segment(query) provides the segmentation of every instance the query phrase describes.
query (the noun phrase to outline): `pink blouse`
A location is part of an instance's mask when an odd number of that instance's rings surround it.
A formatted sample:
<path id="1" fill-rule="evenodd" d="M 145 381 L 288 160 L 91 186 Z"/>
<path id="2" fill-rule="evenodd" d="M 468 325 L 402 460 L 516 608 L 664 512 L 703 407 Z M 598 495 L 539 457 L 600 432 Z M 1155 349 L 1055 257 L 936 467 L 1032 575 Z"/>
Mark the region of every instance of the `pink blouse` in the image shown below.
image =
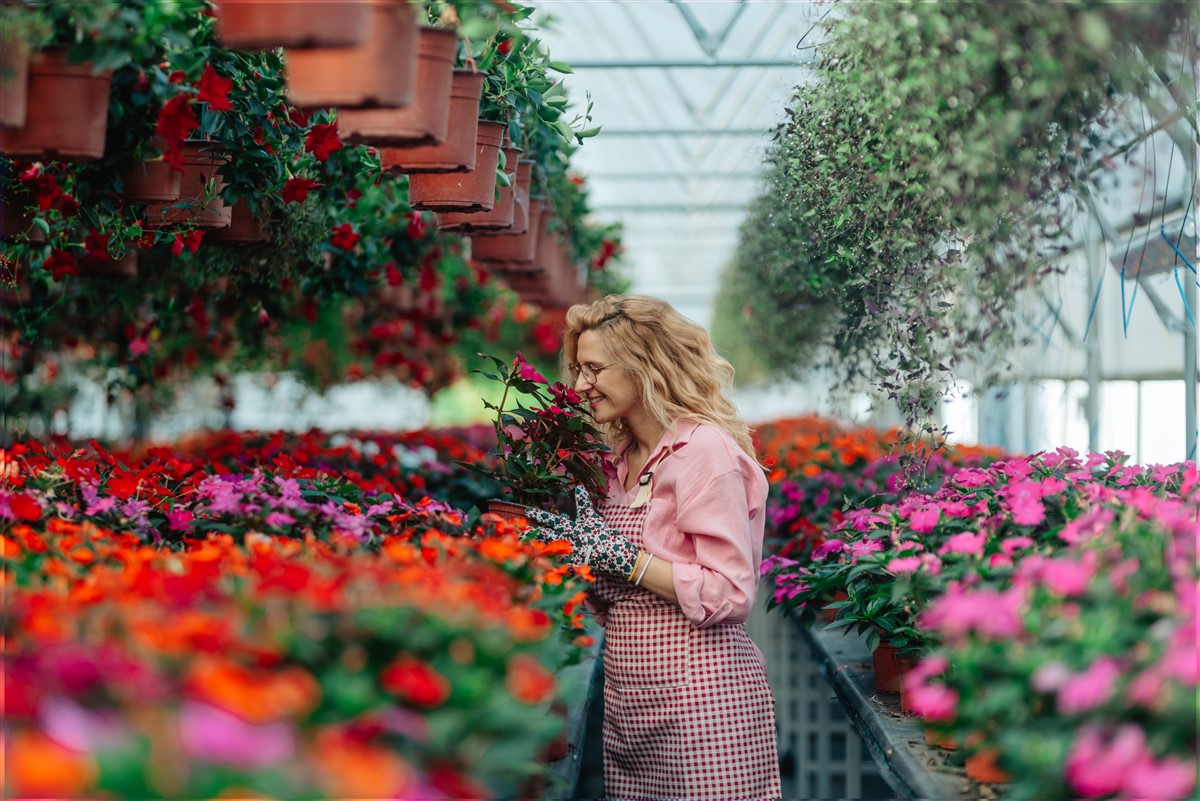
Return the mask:
<path id="1" fill-rule="evenodd" d="M 654 468 L 651 497 L 643 531 L 646 552 L 673 563 L 673 584 L 680 606 L 689 620 L 698 628 L 743 622 L 749 615 L 755 601 L 763 543 L 768 483 L 762 469 L 722 428 L 682 419 L 666 431 L 646 463 L 651 465 L 660 452 L 667 451 Z M 615 458 L 617 475 L 610 485 L 609 501 L 627 505 L 634 500 L 638 487 L 636 481 L 631 492 L 623 490 L 629 467 L 622 447 Z"/>

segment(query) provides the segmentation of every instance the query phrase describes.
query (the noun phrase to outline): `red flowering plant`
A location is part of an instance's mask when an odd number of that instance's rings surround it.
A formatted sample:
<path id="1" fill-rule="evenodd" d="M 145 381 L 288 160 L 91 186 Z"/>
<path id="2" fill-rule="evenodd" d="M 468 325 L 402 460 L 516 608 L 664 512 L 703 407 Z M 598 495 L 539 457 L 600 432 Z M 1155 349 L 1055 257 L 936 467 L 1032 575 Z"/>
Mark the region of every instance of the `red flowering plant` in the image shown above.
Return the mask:
<path id="1" fill-rule="evenodd" d="M 520 352 L 510 363 L 486 354 L 479 355 L 493 362 L 496 372 L 474 371 L 502 385 L 503 390 L 498 404 L 484 400 L 485 407 L 495 412 L 493 426 L 496 436 L 495 461 L 489 464 L 462 463 L 466 468 L 495 479 L 505 488 L 505 499 L 522 505 L 555 508 L 570 502 L 573 486 L 583 485 L 594 499 L 599 500 L 607 495 L 608 476 L 604 468 L 605 454 L 609 451 L 598 430 L 590 423 L 590 413 L 582 398 L 571 388 L 559 382 L 552 383 L 527 361 Z"/>

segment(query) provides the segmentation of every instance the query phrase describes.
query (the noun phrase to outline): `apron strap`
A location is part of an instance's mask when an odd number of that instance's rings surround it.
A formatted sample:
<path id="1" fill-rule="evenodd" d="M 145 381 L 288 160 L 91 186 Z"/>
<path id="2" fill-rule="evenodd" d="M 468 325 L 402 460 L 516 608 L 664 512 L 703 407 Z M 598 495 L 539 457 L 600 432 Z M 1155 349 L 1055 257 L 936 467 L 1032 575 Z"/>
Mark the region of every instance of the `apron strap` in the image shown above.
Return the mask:
<path id="1" fill-rule="evenodd" d="M 660 452 L 655 458 L 651 460 L 643 470 L 638 482 L 639 486 L 634 500 L 629 506 L 629 508 L 640 508 L 650 501 L 652 490 L 653 473 L 658 464 L 670 451 L 669 447 Z"/>

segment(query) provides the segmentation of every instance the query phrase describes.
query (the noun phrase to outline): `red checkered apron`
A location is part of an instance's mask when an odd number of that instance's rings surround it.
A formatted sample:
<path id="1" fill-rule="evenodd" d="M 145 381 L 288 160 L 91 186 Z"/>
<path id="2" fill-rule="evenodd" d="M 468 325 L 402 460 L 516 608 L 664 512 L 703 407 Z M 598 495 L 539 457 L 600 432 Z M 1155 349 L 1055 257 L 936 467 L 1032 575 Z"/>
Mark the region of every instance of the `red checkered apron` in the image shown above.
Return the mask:
<path id="1" fill-rule="evenodd" d="M 763 657 L 740 624 L 695 628 L 678 606 L 620 578 L 598 577 L 595 593 L 608 603 L 603 660 L 605 673 L 603 734 L 605 795 L 611 799 L 773 799 L 781 797 L 773 696 L 768 685 Z M 641 548 L 648 505 L 623 505 L 609 500 L 598 509 L 608 523 Z"/>

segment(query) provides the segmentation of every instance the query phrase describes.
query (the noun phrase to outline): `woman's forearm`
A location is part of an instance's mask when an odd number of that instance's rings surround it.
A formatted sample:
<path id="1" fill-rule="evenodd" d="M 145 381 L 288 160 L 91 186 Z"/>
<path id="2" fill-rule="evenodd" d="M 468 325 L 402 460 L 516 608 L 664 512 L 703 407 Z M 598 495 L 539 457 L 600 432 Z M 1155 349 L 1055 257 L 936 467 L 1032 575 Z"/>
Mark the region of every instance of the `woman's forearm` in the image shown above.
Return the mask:
<path id="1" fill-rule="evenodd" d="M 644 588 L 663 599 L 678 604 L 673 582 L 673 567 L 671 562 L 656 556 L 652 557 L 646 551 L 639 551 L 633 574 L 634 579 L 641 575 L 640 586 Z"/>

